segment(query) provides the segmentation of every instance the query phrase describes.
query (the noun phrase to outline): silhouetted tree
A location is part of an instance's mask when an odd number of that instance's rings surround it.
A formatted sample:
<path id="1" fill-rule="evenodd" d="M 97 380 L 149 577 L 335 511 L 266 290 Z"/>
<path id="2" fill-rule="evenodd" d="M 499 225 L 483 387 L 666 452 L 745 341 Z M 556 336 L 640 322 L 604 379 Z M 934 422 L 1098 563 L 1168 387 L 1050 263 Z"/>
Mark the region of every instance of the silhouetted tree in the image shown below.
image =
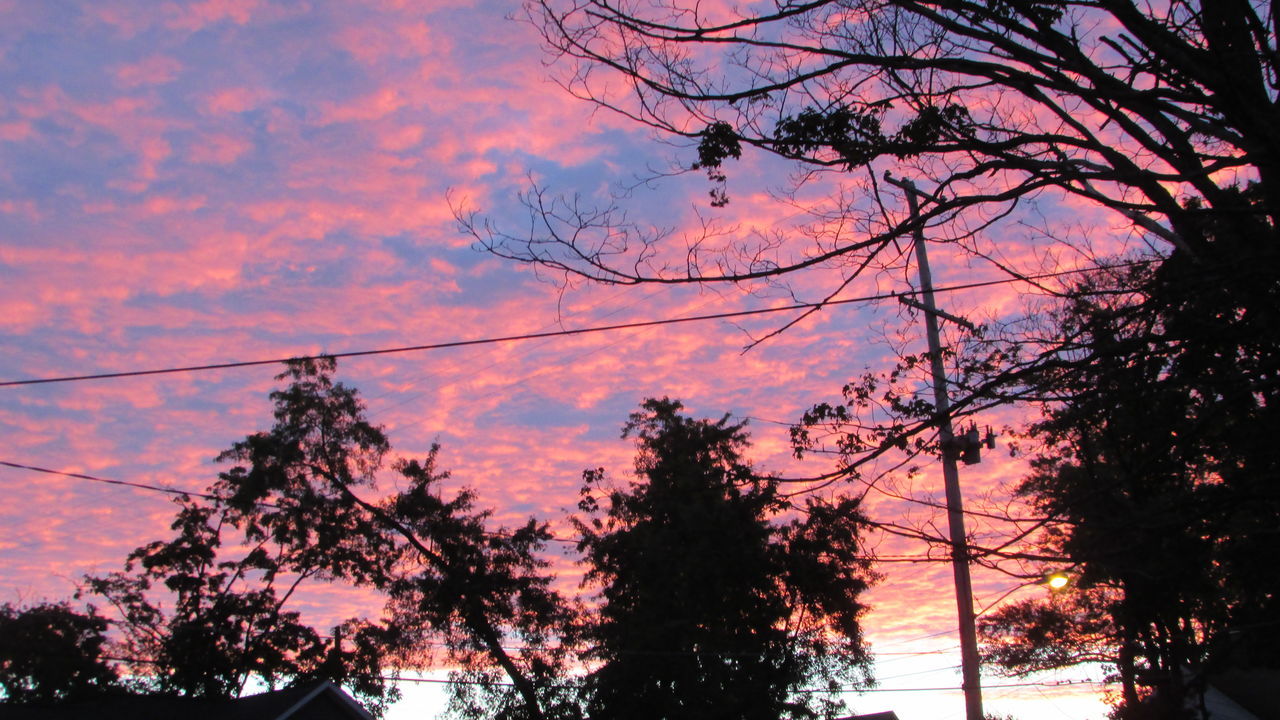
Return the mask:
<path id="1" fill-rule="evenodd" d="M 1270 478 L 1249 408 L 1258 403 L 1270 414 L 1276 323 L 1280 205 L 1279 58 L 1273 5 L 1255 0 L 1177 0 L 1156 4 L 1123 0 L 813 0 L 729 6 L 670 0 L 525 0 L 525 10 L 566 72 L 562 80 L 571 92 L 690 145 L 684 168 L 709 172 L 714 206 L 727 202 L 724 186 L 731 162 L 755 150 L 796 161 L 801 182 L 829 182 L 830 203 L 800 203 L 814 212 L 809 230 L 743 236 L 708 219 L 687 235 L 634 221 L 617 205 L 596 206 L 535 188 L 523 197 L 535 219 L 517 234 L 460 207 L 462 227 L 491 253 L 572 277 L 613 284 L 779 283 L 820 305 L 836 296 L 861 274 L 903 263 L 899 240 L 924 225 L 933 241 L 952 242 L 983 263 L 1021 239 L 1017 204 L 1027 199 L 1089 203 L 1113 212 L 1149 250 L 1143 258 L 1096 256 L 1087 244 L 1074 247 L 1087 262 L 1133 261 L 1162 265 L 1161 277 L 1194 276 L 1145 340 L 1149 354 L 1167 339 L 1177 340 L 1188 379 L 1196 365 L 1217 384 L 1198 411 L 1204 427 L 1233 428 L 1213 441 L 1220 460 L 1253 446 L 1256 471 L 1237 473 L 1237 486 Z M 911 454 L 940 451 L 931 436 L 939 420 L 929 403 L 916 397 L 921 356 L 906 356 L 897 369 L 851 382 L 837 402 L 817 403 L 796 429 L 798 451 L 832 450 L 847 473 L 899 449 Z M 954 338 L 945 352 L 955 360 L 953 414 L 962 417 L 994 404 L 1062 398 L 1051 383 L 1080 370 L 1073 387 L 1085 387 L 1090 353 L 1080 337 L 1059 337 L 1062 327 L 1024 327 L 1021 334 Z M 880 183 L 883 171 L 928 181 L 919 218 L 911 218 Z M 1116 272 L 1108 294 L 1143 294 L 1149 274 Z M 1226 333 L 1235 337 L 1235 349 L 1198 351 L 1200 339 Z M 977 554 L 980 562 L 1029 555 L 1000 543 Z M 1242 512 L 1231 521 L 1257 538 L 1268 519 Z M 931 532 L 888 522 L 881 527 L 936 544 Z M 1036 231 L 1072 243 L 1070 234 L 1048 220 Z M 997 262 L 999 270 L 1024 279 L 1028 270 Z"/>
<path id="2" fill-rule="evenodd" d="M 0 702 L 23 703 L 42 703 L 82 700 L 119 688 L 119 679 L 113 667 L 102 655 L 109 623 L 91 607 L 84 613 L 78 612 L 66 603 L 44 603 L 27 607 L 17 607 L 6 603 L 0 607 L 0 690 L 3 694 Z"/>
<path id="3" fill-rule="evenodd" d="M 439 485 L 449 476 L 435 468 L 436 448 L 423 459 L 390 463 L 402 490 L 384 495 L 377 482 L 391 448 L 383 430 L 369 422 L 356 390 L 332 381 L 333 359 L 295 360 L 279 378 L 290 383 L 272 394 L 276 422 L 270 431 L 253 434 L 220 456 L 238 465 L 222 475 L 215 491 L 232 511 L 229 517 L 253 540 L 269 539 L 284 546 L 287 556 L 327 577 L 377 588 L 387 596 L 388 621 L 411 647 L 422 648 L 433 638 L 444 638 L 450 662 L 491 692 L 482 698 L 492 706 L 480 708 L 465 691 L 459 696 L 461 712 L 506 718 L 551 719 L 572 711 L 559 681 L 566 660 L 554 632 L 563 623 L 564 602 L 552 588 L 538 553 L 550 536 L 545 526 L 532 520 L 513 530 L 488 527 L 489 511 L 474 508 L 474 495 L 465 489 L 447 499 Z M 498 682 L 501 678 L 510 684 L 510 693 Z"/>
<path id="4" fill-rule="evenodd" d="M 1277 322 L 1277 248 L 1234 235 L 1235 224 L 1211 222 L 1202 228 L 1213 251 L 1198 259 L 1179 249 L 1159 264 L 1080 287 L 1054 320 L 1063 338 L 1056 351 L 1022 379 L 1047 402 L 1047 416 L 1031 428 L 1043 448 L 1018 492 L 1050 520 L 1040 545 L 1078 568 L 1079 608 L 1105 618 L 1112 631 L 1101 635 L 1122 682 L 1126 713 L 1139 713 L 1137 680 L 1158 685 L 1164 700 L 1180 706 L 1182 698 L 1200 688 L 1187 682 L 1229 665 L 1278 665 L 1277 579 L 1264 568 L 1280 547 L 1275 528 L 1280 526 L 1280 451 L 1273 440 L 1280 431 L 1280 330 Z M 1037 659 L 1072 646 L 1030 631 L 1055 607 L 1052 601 L 1001 610 L 986 623 L 986 634 L 996 649 L 992 657 L 1011 672 L 1035 671 Z M 1062 663 L 1097 653 L 1075 650 L 1057 655 Z M 1008 647 L 1022 648 L 1024 655 L 1001 653 Z"/>
<path id="5" fill-rule="evenodd" d="M 1206 672 L 1217 663 L 1275 663 L 1278 580 L 1265 566 L 1278 549 L 1280 405 L 1280 135 L 1280 69 L 1275 4 L 1250 0 L 1106 0 L 818 0 L 727 8 L 675 1 L 534 0 L 525 4 L 553 52 L 569 63 L 569 90 L 697 147 L 691 167 L 709 172 L 713 205 L 723 205 L 729 164 L 754 149 L 790 158 L 836 186 L 836 197 L 814 214 L 819 233 L 722 241 L 706 233 L 677 237 L 630 222 L 617 207 L 594 208 L 534 190 L 524 198 L 540 222 L 531 235 L 512 235 L 464 213 L 464 225 L 489 252 L 596 281 L 621 284 L 777 281 L 827 300 L 861 272 L 892 262 L 893 241 L 923 222 L 934 238 L 973 246 L 1023 199 L 1064 194 L 1111 211 L 1153 248 L 1134 272 L 1099 273 L 1091 286 L 1069 288 L 1056 321 L 976 344 L 977 356 L 951 346 L 961 391 L 954 410 L 963 416 L 993 402 L 1043 402 L 1049 416 L 1033 432 L 1048 447 L 1020 492 L 1043 516 L 1039 548 L 1022 549 L 1003 542 L 977 550 L 979 560 L 1052 558 L 1080 569 L 1078 598 L 1012 606 L 989 620 L 997 659 L 1018 671 L 1106 655 L 1119 667 L 1127 713 L 1139 713 L 1137 679 L 1159 680 L 1175 707 L 1186 693 L 1183 671 Z M 897 371 L 849 384 L 839 402 L 816 405 L 797 429 L 797 448 L 813 449 L 827 438 L 849 466 L 894 450 L 931 451 L 932 409 L 898 381 L 921 360 L 908 356 Z M 915 222 L 878 191 L 885 170 L 928 180 L 935 197 Z M 822 288 L 809 284 L 809 270 L 839 268 Z M 917 527 L 889 527 L 891 531 L 934 541 Z"/>
<path id="6" fill-rule="evenodd" d="M 196 502 L 184 497 L 172 526 L 179 534 L 171 540 L 154 542 L 131 552 L 123 572 L 87 577 L 84 592 L 106 597 L 119 612 L 121 662 L 130 668 L 137 691 L 211 698 L 239 697 L 254 680 L 272 687 L 324 678 L 346 686 L 378 716 L 400 695 L 382 676 L 387 658 L 397 650 L 397 633 L 386 626 L 355 618 L 340 623 L 323 636 L 295 611 L 284 609 L 299 587 L 322 572 L 320 567 L 290 555 L 286 547 L 259 536 L 247 552 L 228 559 L 223 543 L 239 541 L 239 530 L 229 518 L 229 509 L 220 502 Z"/>
<path id="7" fill-rule="evenodd" d="M 1105 598 L 1100 592 L 1083 588 L 1076 584 L 1069 589 L 1054 593 L 1046 600 L 1032 598 L 1005 605 L 979 619 L 983 648 L 983 663 L 996 666 L 1009 674 L 1023 676 L 1042 671 L 1065 668 L 1085 663 L 1120 664 L 1119 635 L 1106 608 Z M 1125 686 L 1126 694 L 1133 690 L 1132 677 Z"/>
<path id="8" fill-rule="evenodd" d="M 508 235 L 481 222 L 468 223 L 482 246 L 494 253 L 607 283 L 700 283 L 784 277 L 806 292 L 800 272 L 834 264 L 855 275 L 911 227 L 910 220 L 884 217 L 883 207 L 857 196 L 874 194 L 878 171 L 889 169 L 930 179 L 942 201 L 928 205 L 922 220 L 956 241 L 983 231 L 1019 201 L 1051 189 L 1111 209 L 1165 249 L 1182 248 L 1193 258 L 1213 250 L 1201 226 L 1208 215 L 1251 243 L 1275 246 L 1280 207 L 1280 145 L 1271 129 L 1280 124 L 1280 69 L 1272 7 L 1256 0 L 1177 0 L 1156 5 L 1129 0 L 782 0 L 762 5 L 711 6 L 680 0 L 525 0 L 526 12 L 565 71 L 562 81 L 572 93 L 697 147 L 693 168 L 707 170 L 718 183 L 713 204 L 722 204 L 726 163 L 753 149 L 793 159 L 806 169 L 866 174 L 865 185 L 853 186 L 815 219 L 841 218 L 838 230 L 805 238 L 772 237 L 723 243 L 731 255 L 715 252 L 716 243 L 643 232 L 616 209 L 591 208 L 536 191 L 526 198 L 539 219 L 532 235 Z M 1261 203 L 1242 206 L 1232 188 L 1256 179 Z"/>
<path id="9" fill-rule="evenodd" d="M 586 707 L 591 718 L 765 718 L 829 716 L 838 706 L 797 690 L 867 680 L 869 662 L 858 621 L 866 608 L 858 599 L 873 575 L 857 548 L 860 518 L 856 501 L 843 499 L 831 504 L 810 500 L 799 519 L 786 522 L 780 516 L 788 507 L 772 479 L 759 477 L 740 455 L 748 444 L 743 424 L 685 418 L 677 401 L 649 399 L 630 418 L 623 435 L 637 438 L 636 481 L 623 488 L 609 488 L 602 470 L 588 471 L 580 507 L 587 515 L 578 522 L 588 566 L 587 583 L 599 588 L 599 607 L 586 619 L 587 658 L 597 664 L 586 678 Z"/>
<path id="10" fill-rule="evenodd" d="M 293 361 L 279 378 L 289 383 L 273 394 L 275 424 L 269 431 L 252 434 L 218 457 L 233 464 L 199 501 L 184 496 L 172 527 L 178 535 L 134 550 L 122 572 L 87 579 L 85 591 L 106 597 L 118 611 L 126 664 L 147 691 L 209 697 L 236 697 L 252 678 L 273 685 L 328 679 L 346 686 L 378 715 L 400 696 L 385 676 L 388 669 L 438 661 L 430 647 L 443 639 L 447 661 L 477 685 L 459 695 L 463 715 L 531 719 L 572 717 L 576 707 L 560 682 L 566 659 L 555 634 L 568 614 L 537 554 L 549 536 L 545 527 L 533 521 L 513 530 L 488 527 L 489 511 L 476 509 L 469 489 L 446 496 L 439 485 L 449 476 L 435 468 L 437 447 L 424 458 L 391 462 L 399 490 L 388 494 L 378 483 L 391 449 L 383 430 L 368 421 L 356 390 L 333 381 L 334 360 L 323 358 Z M 384 621 L 348 618 L 322 636 L 286 605 L 304 585 L 320 580 L 372 588 L 385 598 Z M 226 547 L 244 548 L 230 559 Z"/>

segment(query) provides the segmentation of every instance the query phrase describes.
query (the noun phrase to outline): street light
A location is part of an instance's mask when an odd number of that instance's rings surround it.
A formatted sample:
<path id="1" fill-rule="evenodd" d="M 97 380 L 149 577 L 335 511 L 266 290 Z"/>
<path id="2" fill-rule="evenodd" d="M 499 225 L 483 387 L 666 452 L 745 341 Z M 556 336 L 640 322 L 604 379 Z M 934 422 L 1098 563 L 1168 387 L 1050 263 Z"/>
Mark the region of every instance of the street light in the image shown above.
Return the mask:
<path id="1" fill-rule="evenodd" d="M 1050 589 L 1055 591 L 1060 590 L 1068 586 L 1071 582 L 1071 578 L 1066 572 L 1060 571 L 1056 571 L 1045 576 L 1044 582 Z"/>

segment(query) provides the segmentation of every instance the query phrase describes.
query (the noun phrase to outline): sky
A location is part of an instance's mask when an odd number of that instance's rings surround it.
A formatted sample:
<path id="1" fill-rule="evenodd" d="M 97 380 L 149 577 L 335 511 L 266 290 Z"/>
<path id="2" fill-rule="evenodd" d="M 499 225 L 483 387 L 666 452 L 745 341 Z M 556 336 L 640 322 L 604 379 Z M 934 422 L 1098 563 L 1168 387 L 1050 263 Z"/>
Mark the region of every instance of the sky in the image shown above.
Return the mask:
<path id="1" fill-rule="evenodd" d="M 596 205 L 618 202 L 632 220 L 670 231 L 675 239 L 714 222 L 724 243 L 805 229 L 803 209 L 778 197 L 792 169 L 766 158 L 747 157 L 733 167 L 728 208 L 709 207 L 707 178 L 695 172 L 658 178 L 693 162 L 695 152 L 571 96 L 554 82 L 557 72 L 514 3 L 483 0 L 41 0 L 0 0 L 0 344 L 0 381 L 111 373 L 442 343 L 773 307 L 818 299 L 844 271 L 828 267 L 788 288 L 617 287 L 569 283 L 479 251 L 454 216 L 472 210 L 518 235 L 530 223 L 518 197 L 534 185 Z M 439 442 L 442 465 L 509 524 L 536 515 L 564 534 L 584 468 L 605 467 L 614 478 L 628 478 L 633 446 L 618 435 L 627 416 L 645 397 L 678 397 L 696 416 L 749 418 L 755 463 L 764 470 L 801 476 L 829 471 L 831 458 L 794 459 L 787 430 L 810 405 L 837 397 L 842 383 L 925 347 L 913 314 L 888 301 L 833 306 L 746 350 L 797 315 L 785 313 L 342 360 L 338 377 L 362 391 L 371 418 L 385 426 L 398 453 L 418 457 Z M 0 388 L 0 462 L 197 492 L 216 478 L 215 455 L 270 422 L 269 393 L 279 366 L 264 366 Z M 0 602 L 29 603 L 70 597 L 83 574 L 117 570 L 130 549 L 165 536 L 174 505 L 165 493 L 0 465 Z M 953 595 L 945 563 L 886 564 L 866 621 L 882 691 L 845 697 L 855 712 L 894 710 L 905 720 L 964 716 L 959 685 Z M 991 687 L 988 711 L 1025 717 L 1102 718 L 1097 685 Z M 1011 285 L 942 294 L 950 310 L 983 320 L 1010 317 L 1028 303 Z M 999 502 L 1025 468 L 1001 449 L 963 473 L 967 496 Z M 998 278 L 993 269 L 942 245 L 934 250 L 935 281 L 941 286 Z M 369 610 L 369 598 L 334 588 L 307 595 L 303 608 L 320 620 Z M 914 271 L 900 259 L 848 286 L 842 298 L 910 288 Z M 1007 576 L 978 573 L 974 587 L 979 610 L 1036 591 Z M 1109 227 L 1106 216 L 1046 199 L 1035 211 L 1085 227 Z M 928 519 L 921 507 L 872 492 L 867 509 L 878 517 Z M 391 720 L 436 708 L 437 690 L 413 686 Z M 940 472 L 927 464 L 910 489 L 939 499 Z M 919 557 L 926 549 L 886 538 L 876 548 L 885 555 Z M 996 427 L 1021 419 L 1008 413 L 981 418 Z M 572 578 L 573 559 L 561 556 L 556 566 Z M 1079 673 L 1037 682 L 1097 677 Z"/>

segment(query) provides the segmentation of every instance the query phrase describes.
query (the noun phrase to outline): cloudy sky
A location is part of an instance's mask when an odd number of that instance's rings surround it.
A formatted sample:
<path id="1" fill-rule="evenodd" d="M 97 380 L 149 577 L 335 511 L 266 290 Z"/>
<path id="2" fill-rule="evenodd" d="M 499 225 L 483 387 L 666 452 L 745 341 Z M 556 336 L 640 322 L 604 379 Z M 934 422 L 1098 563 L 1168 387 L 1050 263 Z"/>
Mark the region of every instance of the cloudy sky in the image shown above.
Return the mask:
<path id="1" fill-rule="evenodd" d="M 693 161 L 694 153 L 568 95 L 556 85 L 534 28 L 515 19 L 516 3 L 484 0 L 0 0 L 0 381 L 121 372 L 438 343 L 764 308 L 817 299 L 846 271 L 832 267 L 788 289 L 567 286 L 477 250 L 455 220 L 455 209 L 473 210 L 517 234 L 530 222 L 517 197 L 533 184 L 594 204 L 621 203 L 631 219 L 682 236 L 712 223 L 724 241 L 800 233 L 808 219 L 800 205 L 780 199 L 790 168 L 751 156 L 733 167 L 728 208 L 709 207 L 707 178 L 696 173 L 652 180 Z M 560 518 L 573 504 L 583 468 L 603 466 L 625 479 L 633 448 L 617 436 L 626 416 L 646 396 L 675 396 L 698 415 L 750 418 L 756 464 L 768 471 L 812 476 L 832 468 L 825 457 L 800 463 L 789 454 L 787 425 L 814 403 L 834 398 L 844 381 L 924 346 L 911 317 L 895 303 L 860 302 L 827 309 L 744 353 L 744 347 L 795 317 L 787 313 L 344 360 L 339 377 L 363 391 L 372 418 L 386 426 L 398 451 L 412 457 L 440 442 L 444 466 L 504 518 Z M 278 367 L 258 367 L 0 388 L 0 461 L 161 487 L 200 490 L 215 477 L 217 453 L 269 422 L 268 394 Z M 117 569 L 129 549 L 164 536 L 173 505 L 162 493 L 0 465 L 0 603 L 68 598 L 83 574 Z M 859 713 L 895 709 L 904 720 L 964 716 L 958 691 L 958 678 L 950 570 L 939 563 L 889 564 L 867 620 L 883 689 L 911 689 L 846 697 Z M 1031 686 L 988 689 L 988 708 L 1029 717 L 1102 717 L 1095 686 Z M 1013 286 L 944 294 L 948 308 L 982 319 L 1009 317 L 1023 305 Z M 965 472 L 966 494 L 995 497 L 1022 469 L 998 454 Z M 1000 277 L 993 269 L 939 247 L 934 264 L 940 286 Z M 908 288 L 913 271 L 897 262 L 848 286 L 846 299 Z M 310 595 L 306 609 L 320 620 L 362 610 L 361 597 L 336 591 Z M 1018 584 L 1007 576 L 977 576 L 978 608 L 997 602 Z M 922 510 L 873 493 L 867 503 L 884 519 Z M 921 556 L 927 549 L 885 540 L 884 555 Z M 913 490 L 941 497 L 928 467 Z M 400 714 L 431 700 L 417 690 Z"/>

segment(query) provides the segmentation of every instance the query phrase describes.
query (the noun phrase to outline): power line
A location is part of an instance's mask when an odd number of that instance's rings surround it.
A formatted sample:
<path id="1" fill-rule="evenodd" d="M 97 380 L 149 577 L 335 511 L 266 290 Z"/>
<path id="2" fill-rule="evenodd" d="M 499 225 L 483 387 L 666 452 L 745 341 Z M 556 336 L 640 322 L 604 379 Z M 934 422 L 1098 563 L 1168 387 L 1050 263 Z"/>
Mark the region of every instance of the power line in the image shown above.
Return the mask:
<path id="1" fill-rule="evenodd" d="M 1 466 L 111 485 L 121 486 L 184 497 L 194 497 L 223 502 L 225 498 L 207 493 L 181 490 L 174 488 L 135 482 L 111 479 L 80 473 L 50 469 L 38 466 L 0 460 Z M 884 556 L 868 555 L 861 558 L 879 563 L 891 563 L 946 562 L 949 560 L 933 558 L 926 555 L 888 555 Z M 570 544 L 578 544 L 578 539 L 553 536 L 546 538 L 551 542 Z M 283 509 L 279 505 L 259 500 L 255 505 L 274 509 Z M 507 533 L 490 531 L 485 534 L 497 537 L 510 537 Z"/>
<path id="2" fill-rule="evenodd" d="M 940 687 L 893 688 L 846 688 L 834 690 L 796 690 L 800 693 L 852 693 L 857 694 L 880 693 L 915 692 L 960 692 L 963 688 L 959 686 L 942 686 Z M 1002 688 L 1045 687 L 1062 687 L 1088 685 L 1105 685 L 1105 681 L 1089 680 L 1080 680 L 1076 681 L 1057 681 L 987 684 L 983 687 L 994 689 Z"/>
<path id="3" fill-rule="evenodd" d="M 890 688 L 871 687 L 867 688 L 857 688 L 847 687 L 843 688 L 799 689 L 792 691 L 798 694 L 843 694 L 848 693 L 857 694 L 919 692 L 958 692 L 963 689 L 958 686 L 938 686 L 936 687 Z M 513 683 L 502 681 L 469 680 L 458 678 L 432 678 L 397 675 L 383 675 L 383 679 L 394 682 L 423 683 L 451 685 L 485 685 L 501 687 L 513 687 Z M 1027 687 L 1048 688 L 1107 684 L 1103 681 L 1093 680 L 1067 680 L 1065 681 L 1048 681 L 993 684 L 985 686 L 992 688 L 1022 688 Z M 575 689 L 575 685 L 557 684 L 551 687 L 565 689 Z"/>
<path id="4" fill-rule="evenodd" d="M 910 290 L 812 303 L 797 303 L 785 306 L 736 311 L 553 331 L 396 347 L 278 358 L 227 362 L 153 369 L 29 379 L 0 381 L 0 387 L 7 387 L 195 372 L 280 364 L 294 360 L 326 358 L 346 358 L 396 354 L 578 335 L 714 320 L 721 320 L 800 310 L 810 310 L 830 306 L 869 302 L 918 295 L 921 291 Z M 1145 260 L 1114 265 L 1077 269 L 995 280 L 960 284 L 934 289 L 935 292 L 951 292 L 1046 279 L 1082 273 L 1148 264 Z"/>
<path id="5" fill-rule="evenodd" d="M 213 500 L 220 500 L 216 495 L 199 492 L 185 491 L 167 487 L 127 481 L 109 479 L 85 474 L 63 471 L 0 460 L 0 465 L 12 468 L 78 479 L 100 483 L 128 487 L 186 497 L 196 497 Z"/>
<path id="6" fill-rule="evenodd" d="M 383 680 L 395 683 L 455 685 L 480 685 L 492 687 L 514 687 L 513 683 L 506 681 L 474 680 L 457 677 L 438 678 L 392 674 L 374 675 L 359 673 L 351 676 L 367 678 L 377 677 Z M 792 690 L 798 694 L 854 694 L 924 692 L 959 692 L 962 688 L 958 686 L 940 686 L 936 687 L 890 688 L 873 687 L 861 688 L 846 687 L 840 688 L 805 688 Z M 1086 680 L 1069 680 L 994 684 L 985 686 L 992 688 L 1052 688 L 1091 685 L 1106 685 L 1106 681 Z M 102 660 L 138 665 L 162 665 L 161 661 L 145 658 L 134 658 L 118 656 L 101 656 Z M 578 689 L 579 685 L 557 683 L 546 686 L 558 689 Z"/>

